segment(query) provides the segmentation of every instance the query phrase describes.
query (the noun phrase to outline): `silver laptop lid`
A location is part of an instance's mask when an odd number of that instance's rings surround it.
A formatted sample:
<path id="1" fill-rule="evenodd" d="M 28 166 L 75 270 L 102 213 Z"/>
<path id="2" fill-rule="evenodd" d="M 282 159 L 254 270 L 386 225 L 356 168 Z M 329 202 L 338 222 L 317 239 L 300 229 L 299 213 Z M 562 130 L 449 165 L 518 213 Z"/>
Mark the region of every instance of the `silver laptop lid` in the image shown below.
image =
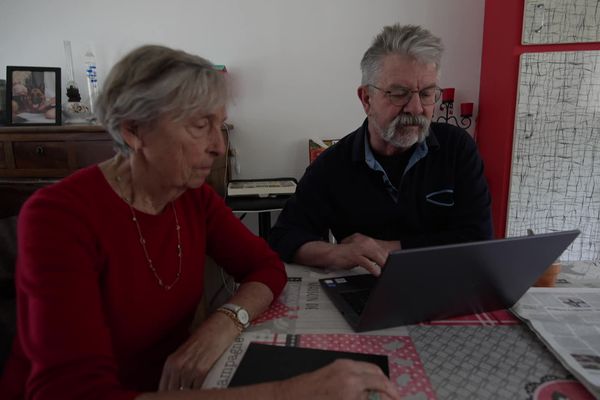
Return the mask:
<path id="1" fill-rule="evenodd" d="M 409 324 L 461 315 L 508 308 L 514 304 L 538 278 L 560 255 L 579 234 L 578 230 L 544 234 L 406 250 L 390 253 L 382 273 L 371 293 L 356 329 L 362 331 Z"/>

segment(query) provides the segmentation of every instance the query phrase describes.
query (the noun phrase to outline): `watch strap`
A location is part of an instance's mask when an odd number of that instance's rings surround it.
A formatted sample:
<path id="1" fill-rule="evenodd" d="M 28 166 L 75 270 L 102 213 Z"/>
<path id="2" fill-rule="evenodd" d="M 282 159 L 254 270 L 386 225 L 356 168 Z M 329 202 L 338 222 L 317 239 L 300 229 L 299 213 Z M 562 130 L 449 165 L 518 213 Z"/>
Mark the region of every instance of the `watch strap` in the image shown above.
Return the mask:
<path id="1" fill-rule="evenodd" d="M 234 312 L 227 308 L 222 307 L 218 307 L 216 311 L 222 313 L 231 319 L 240 333 L 242 333 L 244 329 L 243 325 L 239 320 Z"/>
<path id="2" fill-rule="evenodd" d="M 238 310 L 242 309 L 242 307 L 238 305 L 231 303 L 226 303 L 221 306 L 221 308 L 223 308 L 227 309 L 231 311 L 235 314 L 239 311 Z"/>
<path id="3" fill-rule="evenodd" d="M 221 308 L 227 309 L 233 312 L 236 317 L 245 329 L 246 328 L 250 326 L 250 319 L 249 314 L 246 309 L 238 305 L 230 303 L 226 303 L 221 306 Z M 241 314 L 243 314 L 244 318 L 241 317 Z"/>

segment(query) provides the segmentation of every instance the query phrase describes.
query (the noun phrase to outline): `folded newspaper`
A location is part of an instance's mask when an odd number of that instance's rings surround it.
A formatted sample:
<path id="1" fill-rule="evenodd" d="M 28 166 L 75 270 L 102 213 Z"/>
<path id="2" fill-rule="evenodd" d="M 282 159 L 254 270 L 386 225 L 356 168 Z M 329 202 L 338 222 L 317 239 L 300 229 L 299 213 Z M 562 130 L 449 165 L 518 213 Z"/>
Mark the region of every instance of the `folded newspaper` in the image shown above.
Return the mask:
<path id="1" fill-rule="evenodd" d="M 517 316 L 524 320 L 560 361 L 596 398 L 600 398 L 600 289 L 596 287 L 558 287 L 556 288 L 531 288 L 518 302 L 512 309 Z"/>

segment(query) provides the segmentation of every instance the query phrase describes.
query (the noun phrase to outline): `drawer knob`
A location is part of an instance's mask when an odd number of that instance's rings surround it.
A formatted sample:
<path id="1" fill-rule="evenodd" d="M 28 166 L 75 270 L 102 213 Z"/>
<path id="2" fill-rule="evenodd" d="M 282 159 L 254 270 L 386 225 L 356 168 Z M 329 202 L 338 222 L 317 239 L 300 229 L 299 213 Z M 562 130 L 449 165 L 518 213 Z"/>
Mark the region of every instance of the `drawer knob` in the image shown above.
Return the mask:
<path id="1" fill-rule="evenodd" d="M 39 156 L 43 156 L 45 154 L 45 150 L 43 146 L 37 146 L 35 150 L 35 153 Z"/>

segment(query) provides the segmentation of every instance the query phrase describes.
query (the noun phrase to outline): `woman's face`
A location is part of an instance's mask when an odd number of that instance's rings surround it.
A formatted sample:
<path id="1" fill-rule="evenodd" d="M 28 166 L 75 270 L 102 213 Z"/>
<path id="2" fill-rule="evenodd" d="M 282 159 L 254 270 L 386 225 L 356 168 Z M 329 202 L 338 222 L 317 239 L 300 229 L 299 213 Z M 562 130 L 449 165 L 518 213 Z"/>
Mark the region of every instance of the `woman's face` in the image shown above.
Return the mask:
<path id="1" fill-rule="evenodd" d="M 205 181 L 210 172 L 215 159 L 225 153 L 226 147 L 222 127 L 227 117 L 225 107 L 221 107 L 209 112 L 197 112 L 185 119 L 177 121 L 170 115 L 161 116 L 156 122 L 139 127 L 138 134 L 143 144 L 140 150 L 134 156 L 141 156 L 150 174 L 156 177 L 161 185 L 178 190 L 183 190 L 200 187 Z"/>

